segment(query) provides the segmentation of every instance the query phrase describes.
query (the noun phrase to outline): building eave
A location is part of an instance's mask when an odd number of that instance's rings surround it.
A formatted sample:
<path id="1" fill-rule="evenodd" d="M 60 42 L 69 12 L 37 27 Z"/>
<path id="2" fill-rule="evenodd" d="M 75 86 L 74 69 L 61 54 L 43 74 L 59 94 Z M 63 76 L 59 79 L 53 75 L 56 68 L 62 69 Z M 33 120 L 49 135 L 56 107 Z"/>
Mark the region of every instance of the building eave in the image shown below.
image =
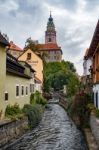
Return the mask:
<path id="1" fill-rule="evenodd" d="M 18 73 L 20 72 L 15 71 L 12 69 L 7 68 L 6 70 L 6 74 L 7 72 L 8 74 L 18 76 L 24 78 L 31 79 L 32 77 L 24 74 Z"/>

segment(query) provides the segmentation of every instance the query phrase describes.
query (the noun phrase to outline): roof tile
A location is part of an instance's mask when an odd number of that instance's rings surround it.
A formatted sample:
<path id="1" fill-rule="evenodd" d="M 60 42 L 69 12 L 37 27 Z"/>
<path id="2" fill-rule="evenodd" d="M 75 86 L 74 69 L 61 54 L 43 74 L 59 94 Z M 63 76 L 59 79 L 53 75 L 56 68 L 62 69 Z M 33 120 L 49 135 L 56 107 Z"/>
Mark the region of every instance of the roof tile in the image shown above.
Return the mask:
<path id="1" fill-rule="evenodd" d="M 60 50 L 62 48 L 60 47 L 55 43 L 48 43 L 46 44 L 38 44 L 38 49 L 41 50 Z"/>
<path id="2" fill-rule="evenodd" d="M 22 49 L 16 45 L 11 41 L 10 40 L 10 45 L 9 49 L 12 50 L 19 51 L 23 51 L 23 49 Z"/>

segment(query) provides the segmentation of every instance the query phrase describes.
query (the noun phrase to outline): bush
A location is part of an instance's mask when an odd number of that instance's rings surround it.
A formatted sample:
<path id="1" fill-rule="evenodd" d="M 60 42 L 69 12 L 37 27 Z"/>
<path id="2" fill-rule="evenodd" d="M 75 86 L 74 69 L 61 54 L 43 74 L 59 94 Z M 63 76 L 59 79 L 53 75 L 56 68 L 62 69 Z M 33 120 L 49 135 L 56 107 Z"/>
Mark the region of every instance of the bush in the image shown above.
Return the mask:
<path id="1" fill-rule="evenodd" d="M 8 105 L 6 108 L 5 112 L 5 116 L 9 117 L 13 116 L 17 116 L 17 115 L 22 113 L 22 112 L 18 104 L 16 102 L 16 104 L 12 106 Z"/>
<path id="2" fill-rule="evenodd" d="M 88 104 L 90 102 L 90 98 L 89 95 L 85 94 L 87 93 L 82 92 L 81 93 L 77 93 L 73 99 L 73 100 L 69 102 L 68 107 L 68 112 L 70 116 L 74 119 L 78 118 L 79 120 L 79 125 L 85 127 L 87 126 L 88 128 L 89 124 L 89 120 L 90 112 L 91 112 L 89 108 L 87 107 L 89 107 Z"/>
<path id="3" fill-rule="evenodd" d="M 27 105 L 24 105 L 23 111 L 28 118 L 28 120 L 30 128 L 32 128 L 36 127 L 36 125 L 40 122 L 42 114 L 43 111 L 41 106 L 39 105 L 31 105 L 25 104 Z"/>
<path id="4" fill-rule="evenodd" d="M 35 104 L 34 95 L 34 94 L 33 92 L 30 96 L 30 104 Z"/>
<path id="5" fill-rule="evenodd" d="M 88 108 L 90 112 L 94 112 L 95 114 L 96 110 L 95 106 L 91 103 L 90 102 L 87 106 L 87 108 Z"/>
<path id="6" fill-rule="evenodd" d="M 30 104 L 35 105 L 33 104 L 38 104 L 45 105 L 47 102 L 45 98 L 44 100 L 44 97 L 37 91 L 33 94 L 31 94 L 30 99 Z"/>
<path id="7" fill-rule="evenodd" d="M 96 109 L 96 117 L 99 118 L 99 109 Z"/>

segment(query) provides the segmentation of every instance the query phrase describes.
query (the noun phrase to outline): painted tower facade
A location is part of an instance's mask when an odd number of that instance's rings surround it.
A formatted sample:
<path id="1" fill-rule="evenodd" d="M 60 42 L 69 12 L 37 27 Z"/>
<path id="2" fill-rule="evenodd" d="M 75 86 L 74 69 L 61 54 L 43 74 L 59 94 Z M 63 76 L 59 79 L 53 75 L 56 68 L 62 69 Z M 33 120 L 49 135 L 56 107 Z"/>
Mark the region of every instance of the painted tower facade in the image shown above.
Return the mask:
<path id="1" fill-rule="evenodd" d="M 47 26 L 47 30 L 45 32 L 45 44 L 50 43 L 56 43 L 56 32 L 55 27 L 52 16 L 51 17 L 51 13 L 50 12 L 50 16 L 48 20 Z"/>
<path id="2" fill-rule="evenodd" d="M 50 12 L 50 17 L 48 19 L 46 32 L 45 30 L 45 43 L 43 44 L 38 44 L 38 48 L 40 53 L 42 54 L 40 55 L 43 55 L 46 62 L 61 62 L 62 58 L 62 52 L 61 48 L 57 43 L 56 36 L 56 32 L 55 27 L 51 13 Z"/>

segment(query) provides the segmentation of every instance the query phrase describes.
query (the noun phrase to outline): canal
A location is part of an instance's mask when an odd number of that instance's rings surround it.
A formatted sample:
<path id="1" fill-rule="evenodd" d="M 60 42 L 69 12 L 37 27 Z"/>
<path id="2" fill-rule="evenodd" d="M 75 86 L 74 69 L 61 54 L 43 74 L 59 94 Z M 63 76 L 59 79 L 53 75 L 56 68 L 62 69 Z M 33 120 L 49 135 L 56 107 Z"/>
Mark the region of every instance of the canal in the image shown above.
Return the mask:
<path id="1" fill-rule="evenodd" d="M 83 136 L 81 132 L 77 129 L 75 125 L 70 119 L 63 108 L 57 104 L 51 104 L 53 103 L 49 104 L 45 111 L 41 122 L 38 127 L 34 129 L 34 130 L 27 133 L 19 139 L 15 141 L 7 147 L 2 149 L 3 150 L 87 150 L 87 147 Z"/>

